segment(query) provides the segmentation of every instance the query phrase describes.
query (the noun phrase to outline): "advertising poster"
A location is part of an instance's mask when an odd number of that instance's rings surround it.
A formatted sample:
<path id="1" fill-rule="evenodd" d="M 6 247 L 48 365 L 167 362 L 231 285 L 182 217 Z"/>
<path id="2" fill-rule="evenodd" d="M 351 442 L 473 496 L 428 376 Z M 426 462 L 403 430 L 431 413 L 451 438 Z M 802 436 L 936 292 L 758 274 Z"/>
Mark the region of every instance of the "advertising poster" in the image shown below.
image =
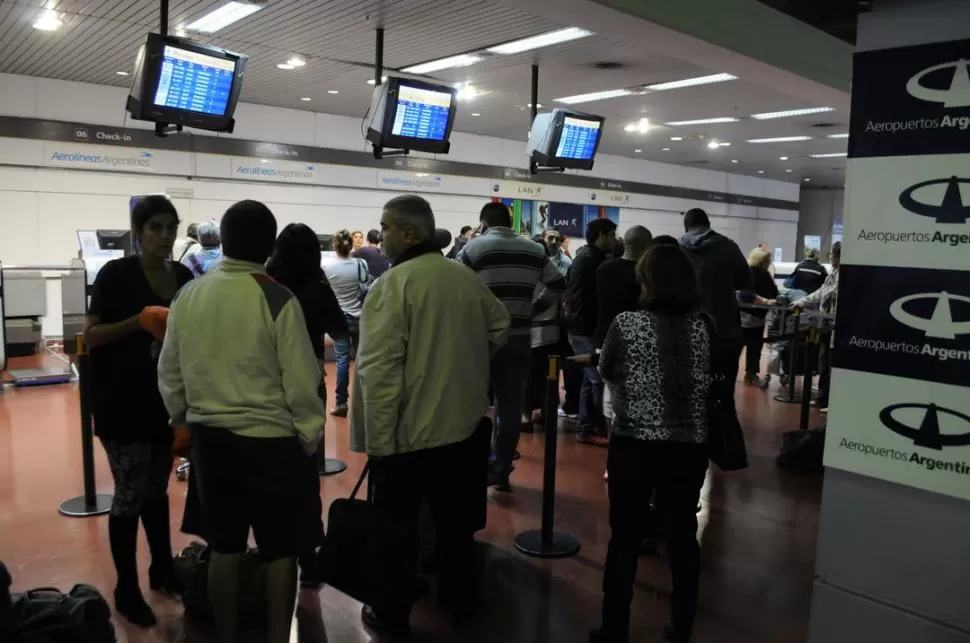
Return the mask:
<path id="1" fill-rule="evenodd" d="M 493 202 L 501 202 L 509 208 L 513 223 L 512 229 L 518 234 L 531 236 L 537 233 L 534 231 L 535 219 L 533 212 L 534 210 L 534 202 L 530 200 L 515 199 L 503 198 L 505 199 L 493 198 Z"/>
<path id="2" fill-rule="evenodd" d="M 577 204 L 567 203 L 551 202 L 547 204 L 548 219 L 550 226 L 555 228 L 563 235 L 567 237 L 582 238 L 585 236 L 585 206 Z"/>
<path id="3" fill-rule="evenodd" d="M 608 206 L 588 205 L 585 208 L 585 212 L 584 231 L 586 224 L 595 219 L 608 219 L 619 225 L 619 207 Z"/>
<path id="4" fill-rule="evenodd" d="M 942 494 L 970 500 L 970 183 L 970 41 L 949 42 L 860 53 L 855 55 L 844 229 L 829 415 L 824 465 Z"/>

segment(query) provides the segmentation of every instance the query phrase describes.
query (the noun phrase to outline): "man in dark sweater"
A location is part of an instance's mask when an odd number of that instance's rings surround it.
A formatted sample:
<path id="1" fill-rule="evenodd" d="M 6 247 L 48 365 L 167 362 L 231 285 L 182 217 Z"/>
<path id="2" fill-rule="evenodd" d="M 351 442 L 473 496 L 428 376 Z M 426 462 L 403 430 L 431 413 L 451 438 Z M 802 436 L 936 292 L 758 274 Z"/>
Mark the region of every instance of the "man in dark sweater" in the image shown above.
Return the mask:
<path id="1" fill-rule="evenodd" d="M 652 241 L 652 233 L 645 226 L 634 225 L 624 233 L 623 240 L 624 254 L 620 257 L 606 260 L 596 270 L 598 312 L 596 332 L 594 336 L 596 348 L 601 347 L 610 326 L 619 313 L 636 310 L 641 294 L 641 288 L 636 276 L 636 264 L 646 252 Z"/>
<path id="2" fill-rule="evenodd" d="M 737 377 L 742 344 L 740 315 L 736 297 L 737 291 L 750 291 L 752 284 L 752 273 L 744 255 L 734 241 L 712 230 L 707 213 L 703 209 L 695 208 L 686 212 L 684 218 L 685 234 L 681 239 L 681 244 L 694 266 L 701 290 L 701 309 L 713 317 L 716 327 L 716 338 L 712 346 L 716 362 L 723 365 L 723 372 L 732 388 Z"/>
<path id="3" fill-rule="evenodd" d="M 586 244 L 577 254 L 569 271 L 567 291 L 564 297 L 563 306 L 569 333 L 569 343 L 576 355 L 594 354 L 598 311 L 597 284 L 596 274 L 599 267 L 607 258 L 607 253 L 615 249 L 617 225 L 608 219 L 596 219 L 586 224 Z M 608 443 L 605 433 L 605 424 L 602 412 L 603 382 L 595 366 L 585 367 L 580 392 L 580 405 L 577 426 L 578 439 L 582 442 L 606 447 Z"/>
<path id="4" fill-rule="evenodd" d="M 361 247 L 352 252 L 352 257 L 362 259 L 366 262 L 368 271 L 372 278 L 376 279 L 390 268 L 390 263 L 380 249 L 380 231 L 373 229 L 367 233 L 366 237 L 367 245 Z"/>

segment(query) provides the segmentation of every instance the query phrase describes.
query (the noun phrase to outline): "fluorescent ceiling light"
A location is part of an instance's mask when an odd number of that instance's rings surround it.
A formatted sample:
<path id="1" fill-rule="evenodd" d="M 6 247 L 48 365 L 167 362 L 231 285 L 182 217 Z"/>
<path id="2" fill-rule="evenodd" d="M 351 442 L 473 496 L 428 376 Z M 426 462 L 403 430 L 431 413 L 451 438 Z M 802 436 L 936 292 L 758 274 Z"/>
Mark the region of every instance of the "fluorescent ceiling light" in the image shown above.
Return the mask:
<path id="1" fill-rule="evenodd" d="M 652 128 L 648 118 L 641 118 L 638 122 L 630 123 L 624 127 L 624 131 L 631 133 L 636 132 L 636 133 L 645 134 Z"/>
<path id="2" fill-rule="evenodd" d="M 294 56 L 289 59 L 286 64 L 290 65 L 295 68 L 305 67 L 306 61 L 299 57 Z"/>
<path id="3" fill-rule="evenodd" d="M 736 159 L 732 159 L 731 162 L 733 164 L 737 164 L 740 162 Z"/>
<path id="4" fill-rule="evenodd" d="M 328 94 L 335 95 L 336 95 L 340 93 L 339 90 L 333 89 L 329 90 L 328 89 Z"/>
<path id="5" fill-rule="evenodd" d="M 709 124 L 728 123 L 737 122 L 738 118 L 728 117 L 714 117 L 716 118 L 701 119 L 671 122 L 666 123 L 667 126 L 685 126 Z"/>
<path id="6" fill-rule="evenodd" d="M 478 117 L 482 114 L 476 112 L 475 113 L 471 113 L 471 116 L 474 117 Z"/>
<path id="7" fill-rule="evenodd" d="M 367 84 L 374 85 L 376 80 L 372 79 L 368 79 L 370 80 L 366 80 Z M 382 76 L 381 81 L 382 83 L 386 81 L 387 81 L 388 77 L 386 76 Z"/>
<path id="8" fill-rule="evenodd" d="M 700 85 L 716 83 L 734 80 L 738 77 L 725 73 L 717 74 L 674 81 L 649 85 L 645 87 L 652 91 L 664 91 Z"/>
<path id="9" fill-rule="evenodd" d="M 461 54 L 427 62 L 402 69 L 403 72 L 421 75 L 452 68 L 470 66 L 482 60 L 479 56 L 472 54 Z"/>
<path id="10" fill-rule="evenodd" d="M 707 145 L 708 149 L 716 149 L 720 147 L 720 143 L 715 140 L 711 140 Z"/>
<path id="11" fill-rule="evenodd" d="M 759 120 L 767 120 L 790 117 L 820 113 L 834 111 L 834 108 L 828 107 L 816 107 L 810 108 L 754 114 L 750 117 Z"/>
<path id="12" fill-rule="evenodd" d="M 729 142 L 720 142 L 719 145 L 719 147 L 727 147 L 731 145 L 731 143 Z"/>
<path id="13" fill-rule="evenodd" d="M 466 83 L 458 88 L 457 96 L 458 100 L 472 100 L 481 94 L 474 86 L 468 83 Z"/>
<path id="14" fill-rule="evenodd" d="M 827 138 L 834 139 L 845 139 L 849 138 L 849 133 L 839 133 L 835 134 L 831 134 L 827 135 Z"/>
<path id="15" fill-rule="evenodd" d="M 786 173 L 791 173 L 794 171 L 791 169 L 785 169 Z"/>
<path id="16" fill-rule="evenodd" d="M 642 153 L 642 149 L 635 149 L 634 152 L 637 153 Z"/>
<path id="17" fill-rule="evenodd" d="M 758 170 L 757 173 L 759 174 L 763 174 L 766 172 L 763 170 Z"/>
<path id="18" fill-rule="evenodd" d="M 296 68 L 292 65 L 288 63 L 282 63 L 277 65 L 278 68 L 282 70 L 292 70 Z"/>
<path id="19" fill-rule="evenodd" d="M 804 182 L 810 182 L 811 180 L 811 178 L 807 177 L 805 179 L 804 177 Z"/>
<path id="20" fill-rule="evenodd" d="M 757 139 L 748 139 L 747 142 L 753 144 L 777 143 L 792 142 L 811 140 L 811 136 L 790 136 L 786 137 L 763 138 Z"/>
<path id="21" fill-rule="evenodd" d="M 592 32 L 576 27 L 569 27 L 554 31 L 498 45 L 487 49 L 491 53 L 507 55 L 515 54 L 539 48 L 562 43 L 590 36 Z"/>
<path id="22" fill-rule="evenodd" d="M 301 101 L 308 102 L 309 102 L 313 99 L 310 97 L 301 97 Z"/>
<path id="23" fill-rule="evenodd" d="M 557 102 L 568 104 L 576 104 L 632 95 L 634 91 L 624 88 L 583 94 L 564 97 L 553 99 Z"/>
<path id="24" fill-rule="evenodd" d="M 670 137 L 671 142 L 672 141 L 682 141 L 684 140 L 683 137 L 679 136 L 674 136 Z"/>
<path id="25" fill-rule="evenodd" d="M 827 158 L 846 157 L 848 153 L 844 152 L 840 152 L 836 153 L 812 154 L 809 156 L 812 158 Z"/>
<path id="26" fill-rule="evenodd" d="M 122 76 L 124 77 L 129 76 L 129 72 L 125 71 L 118 71 L 117 70 L 116 75 Z"/>
<path id="27" fill-rule="evenodd" d="M 32 25 L 35 29 L 43 31 L 55 31 L 61 28 L 62 24 L 63 24 L 58 14 L 52 10 L 48 9 L 39 16 Z"/>
<path id="28" fill-rule="evenodd" d="M 785 161 L 789 160 L 789 156 L 782 156 L 778 158 L 780 159 L 778 160 Z"/>
<path id="29" fill-rule="evenodd" d="M 668 147 L 663 147 L 662 146 L 661 151 L 667 152 L 665 151 L 670 151 L 670 148 Z"/>
<path id="30" fill-rule="evenodd" d="M 263 8 L 259 5 L 232 1 L 195 20 L 184 28 L 188 31 L 209 34 L 217 32 L 245 18 Z"/>

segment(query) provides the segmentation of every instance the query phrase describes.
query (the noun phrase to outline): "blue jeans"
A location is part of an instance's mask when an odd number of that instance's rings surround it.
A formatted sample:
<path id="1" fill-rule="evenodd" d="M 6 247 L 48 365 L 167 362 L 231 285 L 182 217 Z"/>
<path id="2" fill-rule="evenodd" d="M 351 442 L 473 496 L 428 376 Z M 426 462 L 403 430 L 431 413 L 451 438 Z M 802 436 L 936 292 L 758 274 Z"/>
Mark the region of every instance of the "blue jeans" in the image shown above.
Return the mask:
<path id="1" fill-rule="evenodd" d="M 583 368 L 582 384 L 580 390 L 577 426 L 577 432 L 581 435 L 600 433 L 605 427 L 605 419 L 603 415 L 603 398 L 604 384 L 596 366 Z M 595 350 L 593 339 L 588 336 L 569 334 L 569 343 L 576 355 L 593 354 Z"/>
<path id="2" fill-rule="evenodd" d="M 514 453 L 519 440 L 521 427 L 521 413 L 523 405 L 525 385 L 529 371 L 531 350 L 531 338 L 527 335 L 510 337 L 505 345 L 498 349 L 491 361 L 491 380 L 495 401 L 496 433 L 492 458 L 493 469 L 503 474 L 511 472 Z"/>
<path id="3" fill-rule="evenodd" d="M 336 359 L 336 379 L 335 394 L 337 406 L 347 405 L 349 397 L 349 365 L 351 357 L 352 346 L 357 344 L 359 329 L 359 319 L 345 314 L 348 327 L 350 331 L 349 335 L 341 338 L 332 338 Z"/>

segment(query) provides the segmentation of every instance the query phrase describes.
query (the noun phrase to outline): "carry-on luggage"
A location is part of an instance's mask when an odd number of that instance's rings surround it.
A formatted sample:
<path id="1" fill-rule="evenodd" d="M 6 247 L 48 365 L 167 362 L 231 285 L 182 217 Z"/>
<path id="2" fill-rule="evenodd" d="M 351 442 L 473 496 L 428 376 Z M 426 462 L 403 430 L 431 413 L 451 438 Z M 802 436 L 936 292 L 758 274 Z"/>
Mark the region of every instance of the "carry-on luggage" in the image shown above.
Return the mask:
<path id="1" fill-rule="evenodd" d="M 780 467 L 793 471 L 805 473 L 817 473 L 823 471 L 823 457 L 825 437 L 825 428 L 811 430 L 796 430 L 785 432 L 783 436 L 783 445 L 775 463 Z"/>
<path id="2" fill-rule="evenodd" d="M 5 565 L 0 561 L 0 641 L 13 641 L 13 606 L 10 588 L 12 581 L 11 577 Z"/>
<path id="3" fill-rule="evenodd" d="M 97 589 L 89 585 L 77 584 L 66 594 L 55 588 L 37 588 L 17 597 L 12 606 L 13 640 L 17 643 L 116 643 L 115 631 L 110 619 L 111 613 L 109 605 Z"/>

